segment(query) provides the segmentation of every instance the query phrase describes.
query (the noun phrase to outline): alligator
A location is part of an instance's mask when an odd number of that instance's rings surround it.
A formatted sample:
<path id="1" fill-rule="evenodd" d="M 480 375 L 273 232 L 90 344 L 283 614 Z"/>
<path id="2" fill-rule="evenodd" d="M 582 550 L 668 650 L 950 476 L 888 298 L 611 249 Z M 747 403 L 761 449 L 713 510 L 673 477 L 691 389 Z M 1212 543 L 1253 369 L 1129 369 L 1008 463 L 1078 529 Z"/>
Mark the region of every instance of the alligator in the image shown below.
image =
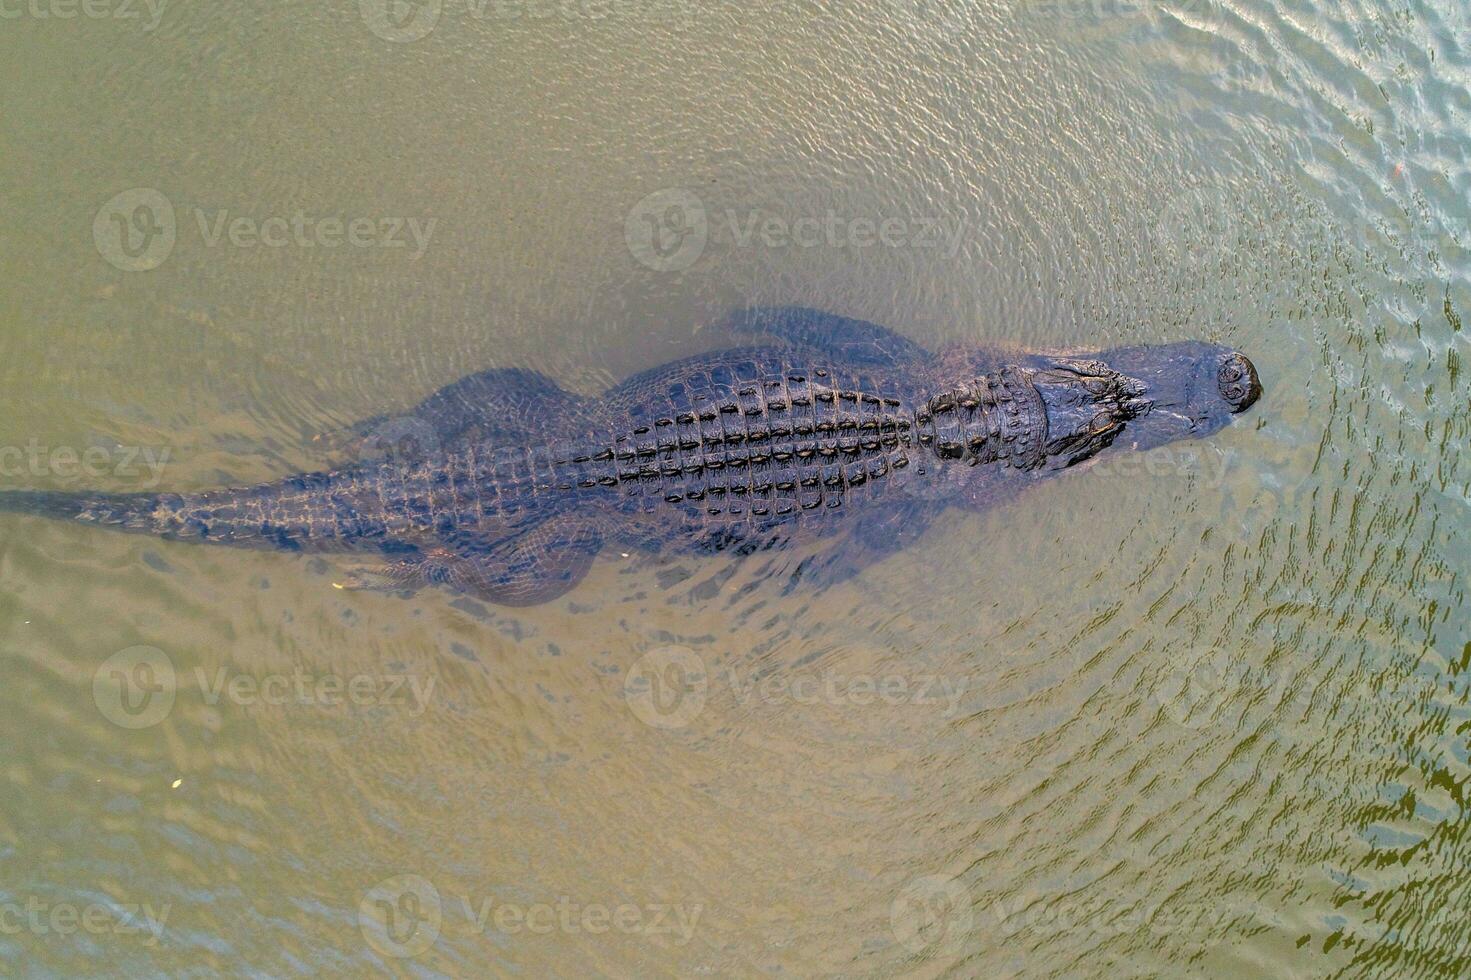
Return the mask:
<path id="1" fill-rule="evenodd" d="M 529 605 L 555 599 L 574 587 L 606 544 L 647 552 L 751 552 L 803 537 L 826 539 L 806 572 L 822 582 L 839 582 L 917 539 L 937 514 L 949 507 L 982 509 L 1117 445 L 1139 450 L 1214 433 L 1255 402 L 1263 390 L 1250 359 L 1227 347 L 1195 340 L 1066 356 L 960 347 L 935 355 L 883 326 L 797 306 L 745 310 L 727 323 L 752 344 L 685 358 L 631 377 L 595 399 L 573 395 L 534 370 L 501 367 L 470 375 L 430 395 L 408 416 L 431 434 L 418 445 L 257 486 L 169 493 L 101 493 L 29 490 L 0 491 L 0 509 L 183 540 L 294 551 L 359 552 L 370 557 L 347 585 L 408 591 L 432 582 L 503 605 Z"/>

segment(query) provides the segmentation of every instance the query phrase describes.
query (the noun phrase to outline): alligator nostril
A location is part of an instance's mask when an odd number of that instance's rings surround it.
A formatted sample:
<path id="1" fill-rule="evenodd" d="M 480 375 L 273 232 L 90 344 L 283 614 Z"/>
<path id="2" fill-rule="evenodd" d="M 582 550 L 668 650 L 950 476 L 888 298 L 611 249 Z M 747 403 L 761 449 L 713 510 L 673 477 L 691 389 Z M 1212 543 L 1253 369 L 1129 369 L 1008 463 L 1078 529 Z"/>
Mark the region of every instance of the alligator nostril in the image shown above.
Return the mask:
<path id="1" fill-rule="evenodd" d="M 1218 372 L 1218 386 L 1221 396 L 1231 405 L 1233 413 L 1238 413 L 1247 409 L 1256 401 L 1263 391 L 1255 368 L 1251 361 L 1242 354 L 1233 352 L 1222 359 Z"/>

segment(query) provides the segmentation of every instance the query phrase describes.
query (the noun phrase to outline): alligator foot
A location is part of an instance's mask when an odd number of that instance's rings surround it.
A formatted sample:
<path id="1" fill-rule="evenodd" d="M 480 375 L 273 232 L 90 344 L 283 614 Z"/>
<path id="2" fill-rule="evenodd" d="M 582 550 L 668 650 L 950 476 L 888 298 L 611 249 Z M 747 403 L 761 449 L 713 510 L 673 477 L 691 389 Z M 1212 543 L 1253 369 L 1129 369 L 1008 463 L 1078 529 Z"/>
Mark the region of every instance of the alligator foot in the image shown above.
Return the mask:
<path id="1" fill-rule="evenodd" d="M 347 591 L 377 592 L 400 595 L 412 594 L 423 583 L 419 558 L 401 560 L 385 565 L 363 566 L 343 570 L 335 575 L 332 584 L 334 588 Z"/>
<path id="2" fill-rule="evenodd" d="M 437 455 L 452 446 L 471 441 L 509 446 L 535 443 L 544 437 L 551 422 L 573 421 L 584 408 L 584 400 L 572 395 L 538 372 L 516 368 L 496 368 L 475 373 L 438 390 L 403 414 L 378 416 L 357 422 L 345 433 L 328 434 L 314 439 L 331 453 L 344 451 L 359 459 L 375 458 L 413 462 Z"/>
<path id="3" fill-rule="evenodd" d="M 895 505 L 880 513 L 867 516 L 845 537 L 802 563 L 794 572 L 788 586 L 788 591 L 799 582 L 814 586 L 820 590 L 848 581 L 870 566 L 882 561 L 916 541 L 924 534 L 940 507 L 918 505 Z"/>

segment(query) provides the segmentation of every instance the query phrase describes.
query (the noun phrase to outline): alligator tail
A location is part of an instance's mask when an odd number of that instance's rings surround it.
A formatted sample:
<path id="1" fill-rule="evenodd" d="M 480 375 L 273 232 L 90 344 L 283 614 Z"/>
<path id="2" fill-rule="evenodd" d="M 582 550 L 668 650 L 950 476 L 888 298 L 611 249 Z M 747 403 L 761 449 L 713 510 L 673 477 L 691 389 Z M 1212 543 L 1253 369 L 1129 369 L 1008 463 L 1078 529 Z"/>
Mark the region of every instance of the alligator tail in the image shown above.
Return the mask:
<path id="1" fill-rule="evenodd" d="M 103 493 L 23 490 L 0 491 L 0 512 L 18 513 L 147 533 L 163 534 L 165 530 L 159 516 L 166 495 L 146 493 Z"/>
<path id="2" fill-rule="evenodd" d="M 312 539 L 332 536 L 341 529 L 333 518 L 333 501 L 314 498 L 307 489 L 326 482 L 322 477 L 308 475 L 248 488 L 228 488 L 192 493 L 109 493 L 24 490 L 0 491 L 0 512 L 26 514 L 172 539 L 202 540 L 245 547 L 269 547 L 296 550 Z"/>

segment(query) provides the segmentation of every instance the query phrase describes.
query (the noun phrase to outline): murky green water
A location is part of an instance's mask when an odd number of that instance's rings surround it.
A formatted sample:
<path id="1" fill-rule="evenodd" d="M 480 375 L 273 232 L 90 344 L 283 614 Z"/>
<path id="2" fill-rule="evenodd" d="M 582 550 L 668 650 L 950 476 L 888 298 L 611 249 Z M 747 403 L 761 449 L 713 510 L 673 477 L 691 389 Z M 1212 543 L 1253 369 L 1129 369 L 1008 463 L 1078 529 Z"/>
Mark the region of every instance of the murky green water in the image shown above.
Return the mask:
<path id="1" fill-rule="evenodd" d="M 1468 380 L 1468 13 L 1460 4 L 1133 0 L 696 5 L 677 0 L 199 5 L 18 0 L 0 5 L 0 261 L 0 462 L 5 487 L 195 488 L 320 466 L 352 420 L 405 409 L 434 387 L 486 366 L 531 365 L 579 392 L 721 340 L 704 327 L 746 302 L 804 303 L 891 324 L 920 342 L 1092 347 L 1202 336 L 1249 352 L 1268 388 L 1256 411 L 1214 439 L 1094 467 L 985 515 L 949 514 L 909 551 L 818 597 L 778 584 L 800 557 L 661 563 L 606 554 L 580 589 L 551 606 L 506 611 L 428 591 L 411 600 L 335 590 L 335 566 L 293 556 L 204 549 L 7 516 L 0 529 L 0 972 L 18 975 L 585 975 L 1465 975 L 1471 968 L 1468 778 Z"/>

